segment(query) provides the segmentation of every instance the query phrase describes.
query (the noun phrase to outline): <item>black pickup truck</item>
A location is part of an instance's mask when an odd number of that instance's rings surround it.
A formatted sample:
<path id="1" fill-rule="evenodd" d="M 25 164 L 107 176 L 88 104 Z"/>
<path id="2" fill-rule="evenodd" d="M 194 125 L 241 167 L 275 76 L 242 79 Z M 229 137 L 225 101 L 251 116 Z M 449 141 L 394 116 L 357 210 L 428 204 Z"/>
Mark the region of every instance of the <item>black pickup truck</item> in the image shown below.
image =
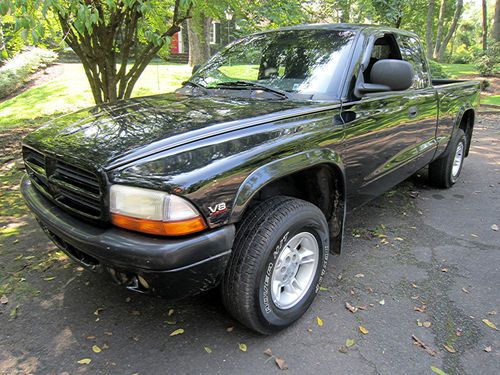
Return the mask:
<path id="1" fill-rule="evenodd" d="M 329 252 L 340 253 L 346 212 L 386 191 L 429 164 L 429 180 L 439 188 L 449 188 L 458 180 L 464 158 L 468 155 L 480 93 L 479 83 L 431 79 L 427 60 L 416 34 L 378 26 L 336 24 L 299 26 L 255 34 L 236 41 L 209 60 L 177 92 L 133 99 L 86 109 L 54 119 L 23 139 L 23 155 L 27 172 L 20 186 L 25 199 L 46 234 L 70 257 L 89 269 L 108 273 L 114 281 L 134 291 L 177 299 L 219 286 L 225 306 L 236 319 L 257 332 L 270 333 L 290 325 L 310 307 L 325 274 Z"/>

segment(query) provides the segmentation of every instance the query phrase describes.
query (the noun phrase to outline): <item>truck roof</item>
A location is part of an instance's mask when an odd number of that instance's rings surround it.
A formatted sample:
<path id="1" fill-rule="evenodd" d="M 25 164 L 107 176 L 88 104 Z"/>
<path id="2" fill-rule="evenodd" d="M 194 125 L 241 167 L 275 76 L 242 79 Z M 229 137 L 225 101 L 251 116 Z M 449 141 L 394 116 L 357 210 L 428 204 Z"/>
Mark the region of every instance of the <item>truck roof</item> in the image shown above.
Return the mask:
<path id="1" fill-rule="evenodd" d="M 279 28 L 262 32 L 263 33 L 267 33 L 276 31 L 299 30 L 329 30 L 352 31 L 363 31 L 367 33 L 381 32 L 388 32 L 413 36 L 419 38 L 416 34 L 408 31 L 396 28 L 389 27 L 381 25 L 367 24 L 341 23 L 316 23 L 314 24 L 304 24 Z"/>

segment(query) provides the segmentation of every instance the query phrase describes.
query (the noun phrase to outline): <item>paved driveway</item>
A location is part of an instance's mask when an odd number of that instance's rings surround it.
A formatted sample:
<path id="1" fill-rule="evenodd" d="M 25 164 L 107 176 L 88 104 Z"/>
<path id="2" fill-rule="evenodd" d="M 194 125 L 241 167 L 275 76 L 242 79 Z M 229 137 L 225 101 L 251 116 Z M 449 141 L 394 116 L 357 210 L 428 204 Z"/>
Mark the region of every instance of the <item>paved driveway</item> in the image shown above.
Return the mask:
<path id="1" fill-rule="evenodd" d="M 20 234 L 2 239 L 0 257 L 11 274 L 18 275 L 16 290 L 0 308 L 0 373 L 75 374 L 177 374 L 186 373 L 255 374 L 280 372 L 273 359 L 263 353 L 267 348 L 286 361 L 290 374 L 432 374 L 431 365 L 450 374 L 497 374 L 500 361 L 499 333 L 481 321 L 486 318 L 500 328 L 499 306 L 500 298 L 500 231 L 493 231 L 492 225 L 500 225 L 500 131 L 499 116 L 483 115 L 477 124 L 471 154 L 466 161 L 461 181 L 452 190 L 436 190 L 426 186 L 425 173 L 401 184 L 391 191 L 352 214 L 348 219 L 344 251 L 341 256 L 332 257 L 323 289 L 307 314 L 297 323 L 285 331 L 270 337 L 258 336 L 242 327 L 224 312 L 216 292 L 173 303 L 159 299 L 130 294 L 109 283 L 107 278 L 81 271 L 54 250 L 32 219 L 23 219 Z M 180 327 L 185 333 L 172 337 L 168 335 Z M 83 358 L 91 358 L 89 365 L 76 363 Z M 344 305 L 349 302 L 357 311 L 352 313 Z M 354 340 L 354 345 L 345 348 L 347 338 Z M 102 350 L 99 354 L 91 351 L 94 344 Z M 426 348 L 415 345 L 414 335 Z M 246 352 L 239 350 L 239 344 L 246 344 Z M 364 327 L 368 333 L 362 334 L 358 326 Z M 318 327 L 317 316 L 324 322 Z"/>

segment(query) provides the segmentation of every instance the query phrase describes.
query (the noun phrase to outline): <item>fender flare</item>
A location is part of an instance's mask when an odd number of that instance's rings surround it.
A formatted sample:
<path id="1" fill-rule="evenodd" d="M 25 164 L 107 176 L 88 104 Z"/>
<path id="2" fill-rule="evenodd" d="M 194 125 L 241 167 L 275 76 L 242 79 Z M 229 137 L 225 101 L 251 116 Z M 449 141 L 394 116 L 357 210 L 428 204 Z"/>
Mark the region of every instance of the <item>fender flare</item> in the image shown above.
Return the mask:
<path id="1" fill-rule="evenodd" d="M 341 240 L 343 236 L 344 225 L 346 213 L 346 181 L 344 167 L 340 157 L 335 151 L 328 149 L 313 149 L 288 156 L 278 159 L 261 166 L 248 175 L 240 186 L 233 202 L 232 210 L 230 215 L 229 222 L 234 223 L 240 221 L 243 214 L 254 196 L 263 188 L 270 183 L 288 175 L 317 166 L 323 165 L 332 167 L 340 174 L 342 181 L 340 180 L 342 203 L 341 211 L 338 214 L 342 216 L 341 221 L 341 230 L 335 252 L 340 252 Z"/>

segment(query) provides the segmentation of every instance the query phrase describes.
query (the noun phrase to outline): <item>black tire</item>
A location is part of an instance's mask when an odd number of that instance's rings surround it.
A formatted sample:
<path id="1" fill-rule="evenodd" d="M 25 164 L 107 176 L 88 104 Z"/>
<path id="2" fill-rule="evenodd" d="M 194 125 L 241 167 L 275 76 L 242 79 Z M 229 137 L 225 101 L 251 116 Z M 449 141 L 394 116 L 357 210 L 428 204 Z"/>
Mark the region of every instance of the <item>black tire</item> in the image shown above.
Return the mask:
<path id="1" fill-rule="evenodd" d="M 325 272 L 329 253 L 329 240 L 328 225 L 324 215 L 320 209 L 311 203 L 295 198 L 279 196 L 266 200 L 253 209 L 245 216 L 238 229 L 233 248 L 233 252 L 221 285 L 222 296 L 225 307 L 233 317 L 249 328 L 263 334 L 269 334 L 284 329 L 302 316 L 314 300 Z M 312 240 L 311 233 L 316 241 L 318 256 L 311 269 L 312 277 L 308 288 L 303 286 L 304 294 L 298 297 L 296 304 L 286 309 L 280 309 L 273 301 L 270 283 L 276 260 L 282 253 L 288 241 L 298 234 L 303 237 L 305 232 Z"/>
<path id="2" fill-rule="evenodd" d="M 467 143 L 466 135 L 462 129 L 457 129 L 451 140 L 445 155 L 434 161 L 429 164 L 429 179 L 432 184 L 439 188 L 449 188 L 456 183 L 460 175 L 462 169 L 466 151 Z M 458 148 L 462 148 L 460 164 L 457 171 L 453 174 L 453 167 Z"/>

